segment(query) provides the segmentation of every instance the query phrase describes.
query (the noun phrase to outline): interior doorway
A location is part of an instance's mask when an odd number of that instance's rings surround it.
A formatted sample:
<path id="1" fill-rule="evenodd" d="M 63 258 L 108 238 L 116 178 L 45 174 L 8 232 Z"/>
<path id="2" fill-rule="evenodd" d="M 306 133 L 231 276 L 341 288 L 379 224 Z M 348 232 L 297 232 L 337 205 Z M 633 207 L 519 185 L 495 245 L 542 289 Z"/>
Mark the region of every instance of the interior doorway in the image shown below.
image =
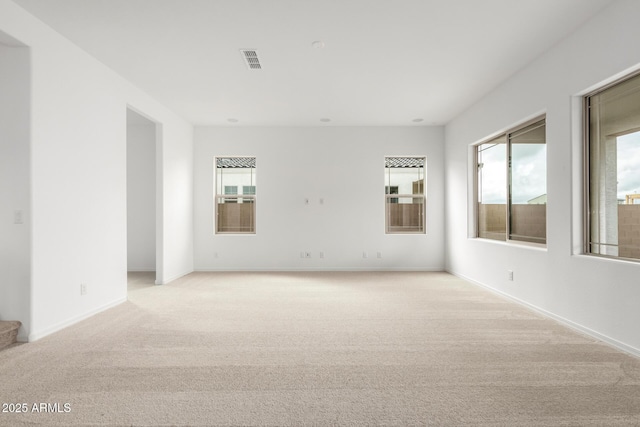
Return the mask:
<path id="1" fill-rule="evenodd" d="M 127 108 L 127 270 L 130 275 L 148 277 L 153 277 L 152 283 L 161 283 L 161 263 L 159 245 L 158 227 L 157 178 L 157 147 L 159 143 L 159 125 L 131 108 Z"/>
<path id="2" fill-rule="evenodd" d="M 30 122 L 31 55 L 28 47 L 4 33 L 0 31 L 0 219 L 0 313 L 0 321 L 19 321 L 22 325 L 18 331 L 18 341 L 27 341 L 31 328 L 31 226 L 31 166 L 30 151 L 31 147 Z M 4 339 L 10 333 L 5 329 Z"/>

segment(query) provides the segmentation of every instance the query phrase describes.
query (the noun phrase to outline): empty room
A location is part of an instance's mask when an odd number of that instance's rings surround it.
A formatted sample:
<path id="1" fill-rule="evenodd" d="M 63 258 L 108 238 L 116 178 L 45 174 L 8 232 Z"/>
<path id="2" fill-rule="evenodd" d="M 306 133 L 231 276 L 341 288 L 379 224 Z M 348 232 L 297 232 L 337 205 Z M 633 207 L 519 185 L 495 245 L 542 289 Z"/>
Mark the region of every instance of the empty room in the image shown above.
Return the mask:
<path id="1" fill-rule="evenodd" d="M 478 425 L 483 426 L 640 426 L 640 51 L 639 0 L 0 0 L 0 426 Z"/>

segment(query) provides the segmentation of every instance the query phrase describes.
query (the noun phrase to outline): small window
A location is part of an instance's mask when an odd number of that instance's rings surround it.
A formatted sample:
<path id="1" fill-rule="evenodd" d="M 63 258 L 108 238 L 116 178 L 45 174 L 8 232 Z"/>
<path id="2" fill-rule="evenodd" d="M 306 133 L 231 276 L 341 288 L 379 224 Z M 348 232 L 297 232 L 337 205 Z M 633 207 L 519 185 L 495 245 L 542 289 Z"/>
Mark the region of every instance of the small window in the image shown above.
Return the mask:
<path id="1" fill-rule="evenodd" d="M 511 130 L 488 141 L 476 146 L 477 196 L 477 237 L 498 240 L 511 240 L 546 244 L 546 207 L 547 197 L 546 174 L 546 128 L 544 119 Z"/>
<path id="2" fill-rule="evenodd" d="M 587 125 L 586 130 L 586 209 L 586 253 L 637 260 L 640 259 L 640 75 L 636 75 L 589 95 L 585 99 Z"/>
<path id="3" fill-rule="evenodd" d="M 216 178 L 215 211 L 215 233 L 255 233 L 256 193 L 256 157 L 217 157 L 215 161 Z M 243 193 L 238 193 L 241 188 Z"/>
<path id="4" fill-rule="evenodd" d="M 385 157 L 385 209 L 386 233 L 425 233 L 425 209 L 426 157 Z"/>

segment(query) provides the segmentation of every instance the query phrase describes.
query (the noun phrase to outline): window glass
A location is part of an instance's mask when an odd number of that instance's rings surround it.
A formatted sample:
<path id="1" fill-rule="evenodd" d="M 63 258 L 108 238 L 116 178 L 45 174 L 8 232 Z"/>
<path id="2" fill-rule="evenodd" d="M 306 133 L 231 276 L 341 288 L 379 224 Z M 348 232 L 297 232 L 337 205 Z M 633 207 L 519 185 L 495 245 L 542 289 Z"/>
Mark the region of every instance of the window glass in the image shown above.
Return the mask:
<path id="1" fill-rule="evenodd" d="M 547 200 L 545 127 L 544 122 L 538 122 L 510 135 L 510 157 L 511 161 L 510 176 L 510 240 L 516 240 L 542 243 L 546 242 L 546 204 Z"/>
<path id="2" fill-rule="evenodd" d="M 506 216 L 507 184 L 506 162 L 507 152 L 506 135 L 503 135 L 486 143 L 479 145 L 477 149 L 478 169 L 478 237 L 499 240 L 506 240 Z"/>
<path id="3" fill-rule="evenodd" d="M 215 199 L 216 213 L 215 227 L 216 233 L 255 233 L 256 167 L 255 157 L 219 157 L 215 159 L 216 181 L 216 195 Z"/>
<path id="4" fill-rule="evenodd" d="M 476 149 L 477 169 L 477 237 L 498 240 L 515 240 L 546 244 L 546 205 L 547 201 L 546 172 L 546 128 L 544 119 L 527 125 L 513 129 L 493 139 L 478 145 Z"/>
<path id="5" fill-rule="evenodd" d="M 640 76 L 635 76 L 588 97 L 586 104 L 589 123 L 587 139 L 589 160 L 587 165 L 588 169 L 587 244 L 587 253 L 640 260 L 640 179 Z"/>
<path id="6" fill-rule="evenodd" d="M 426 168 L 426 157 L 386 157 L 385 162 L 385 217 L 387 233 L 425 233 L 425 202 Z"/>

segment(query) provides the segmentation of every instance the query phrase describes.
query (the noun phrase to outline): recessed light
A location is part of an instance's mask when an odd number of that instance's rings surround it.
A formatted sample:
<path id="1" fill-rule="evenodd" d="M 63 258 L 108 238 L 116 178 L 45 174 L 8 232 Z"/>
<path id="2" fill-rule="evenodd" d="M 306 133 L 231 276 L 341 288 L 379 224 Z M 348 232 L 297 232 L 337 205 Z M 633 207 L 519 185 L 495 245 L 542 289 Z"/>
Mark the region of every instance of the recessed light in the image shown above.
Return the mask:
<path id="1" fill-rule="evenodd" d="M 421 118 L 418 118 L 411 120 L 415 123 L 419 123 L 424 121 L 425 120 Z"/>
<path id="2" fill-rule="evenodd" d="M 332 120 L 329 118 L 321 118 L 320 121 L 324 123 L 330 122 Z"/>
<path id="3" fill-rule="evenodd" d="M 325 47 L 325 43 L 323 41 L 319 40 L 312 42 L 312 47 L 316 48 L 317 49 L 321 49 Z"/>
<path id="4" fill-rule="evenodd" d="M 234 118 L 230 118 L 226 120 L 230 123 L 238 123 L 239 121 L 239 120 Z"/>

